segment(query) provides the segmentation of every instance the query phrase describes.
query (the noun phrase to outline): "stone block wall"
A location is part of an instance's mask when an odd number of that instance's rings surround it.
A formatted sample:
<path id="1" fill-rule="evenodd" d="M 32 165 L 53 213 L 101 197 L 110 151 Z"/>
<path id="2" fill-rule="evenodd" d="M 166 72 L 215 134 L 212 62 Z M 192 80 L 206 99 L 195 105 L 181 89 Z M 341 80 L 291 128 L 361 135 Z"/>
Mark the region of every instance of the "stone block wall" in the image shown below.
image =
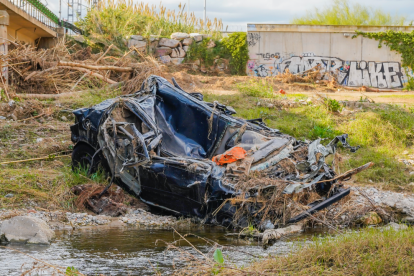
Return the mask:
<path id="1" fill-rule="evenodd" d="M 152 54 L 158 58 L 162 62 L 167 64 L 172 63 L 177 65 L 182 63 L 188 51 L 193 44 L 198 43 L 202 43 L 203 39 L 209 39 L 211 35 L 200 34 L 196 33 L 189 33 L 191 34 L 177 32 L 172 34 L 171 33 L 171 38 L 160 38 L 151 34 L 149 40 L 140 35 L 131 35 L 127 43 L 127 46 L 130 47 L 134 46 L 137 50 L 144 52 L 148 51 Z M 215 43 L 211 40 L 208 47 L 215 47 Z"/>

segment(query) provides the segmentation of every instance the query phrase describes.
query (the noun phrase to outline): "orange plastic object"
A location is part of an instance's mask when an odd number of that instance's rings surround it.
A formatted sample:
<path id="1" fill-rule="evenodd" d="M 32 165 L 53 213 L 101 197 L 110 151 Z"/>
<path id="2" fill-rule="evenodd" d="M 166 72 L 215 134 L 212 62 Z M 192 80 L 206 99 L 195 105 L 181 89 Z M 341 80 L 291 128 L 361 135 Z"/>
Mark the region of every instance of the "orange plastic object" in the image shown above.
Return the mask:
<path id="1" fill-rule="evenodd" d="M 222 165 L 235 162 L 238 160 L 245 158 L 246 152 L 243 148 L 239 147 L 235 147 L 231 149 L 222 154 L 218 155 L 213 157 L 212 160 L 214 162 L 218 165 Z"/>
<path id="2" fill-rule="evenodd" d="M 279 92 L 281 94 L 286 94 L 286 92 L 282 89 L 280 89 Z"/>

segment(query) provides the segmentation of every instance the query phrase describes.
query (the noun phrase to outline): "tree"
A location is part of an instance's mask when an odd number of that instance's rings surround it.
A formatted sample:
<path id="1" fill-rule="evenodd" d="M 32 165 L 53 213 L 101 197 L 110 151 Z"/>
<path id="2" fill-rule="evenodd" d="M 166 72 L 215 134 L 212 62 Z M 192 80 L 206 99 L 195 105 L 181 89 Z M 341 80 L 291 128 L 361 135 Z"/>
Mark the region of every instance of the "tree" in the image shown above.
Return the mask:
<path id="1" fill-rule="evenodd" d="M 294 18 L 291 22 L 293 24 L 327 25 L 362 25 L 385 26 L 402 26 L 408 23 L 407 17 L 402 15 L 392 15 L 379 9 L 376 9 L 359 4 L 350 4 L 348 0 L 332 0 L 331 5 L 324 9 L 315 8 L 307 11 L 307 14 L 301 17 Z M 408 25 L 412 25 L 411 21 Z"/>

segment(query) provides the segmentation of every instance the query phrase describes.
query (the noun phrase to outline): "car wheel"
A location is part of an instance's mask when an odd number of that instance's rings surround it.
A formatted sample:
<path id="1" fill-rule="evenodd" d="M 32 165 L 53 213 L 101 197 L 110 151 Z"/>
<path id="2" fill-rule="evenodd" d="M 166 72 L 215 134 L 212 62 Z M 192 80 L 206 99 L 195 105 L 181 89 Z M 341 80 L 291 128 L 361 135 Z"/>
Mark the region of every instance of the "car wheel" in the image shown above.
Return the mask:
<path id="1" fill-rule="evenodd" d="M 76 170 L 81 168 L 85 169 L 87 168 L 88 169 L 92 162 L 92 157 L 93 157 L 95 153 L 95 149 L 90 146 L 86 144 L 80 144 L 76 145 L 72 153 L 72 170 Z M 93 161 L 91 172 L 92 173 L 96 172 L 101 164 L 101 158 L 100 154 L 96 154 Z"/>

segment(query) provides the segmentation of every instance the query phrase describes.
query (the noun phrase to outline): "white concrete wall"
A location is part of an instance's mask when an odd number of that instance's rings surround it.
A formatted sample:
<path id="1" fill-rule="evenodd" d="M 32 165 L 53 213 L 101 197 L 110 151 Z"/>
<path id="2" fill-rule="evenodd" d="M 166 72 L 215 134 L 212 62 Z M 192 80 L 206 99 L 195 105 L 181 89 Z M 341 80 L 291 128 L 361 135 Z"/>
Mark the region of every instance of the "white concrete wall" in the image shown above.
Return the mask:
<path id="1" fill-rule="evenodd" d="M 264 77 L 276 75 L 289 69 L 290 73 L 298 73 L 313 68 L 319 63 L 325 71 L 330 71 L 337 79 L 340 84 L 354 87 L 363 86 L 381 88 L 402 88 L 406 81 L 405 68 L 401 68 L 401 57 L 399 53 L 392 51 L 386 46 L 378 49 L 378 41 L 361 37 L 352 38 L 356 30 L 367 32 L 376 32 L 391 29 L 398 31 L 411 32 L 414 27 L 329 26 L 298 25 L 280 24 L 248 24 L 247 38 L 249 47 L 249 59 L 246 70 L 248 75 Z"/>

